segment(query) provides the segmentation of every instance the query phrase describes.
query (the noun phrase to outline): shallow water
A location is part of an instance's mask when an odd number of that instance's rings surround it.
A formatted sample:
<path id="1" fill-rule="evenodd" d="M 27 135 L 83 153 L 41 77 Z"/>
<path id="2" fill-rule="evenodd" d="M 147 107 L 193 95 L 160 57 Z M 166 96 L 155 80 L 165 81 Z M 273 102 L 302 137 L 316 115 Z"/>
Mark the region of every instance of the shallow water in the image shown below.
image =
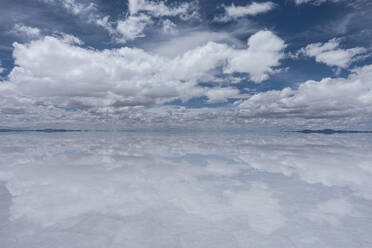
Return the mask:
<path id="1" fill-rule="evenodd" d="M 372 134 L 353 134 L 335 135 L 280 133 L 273 134 L 238 132 L 93 132 L 71 133 L 0 133 L 0 247 L 46 247 L 121 247 L 214 247 L 297 247 L 372 247 L 372 138 Z"/>

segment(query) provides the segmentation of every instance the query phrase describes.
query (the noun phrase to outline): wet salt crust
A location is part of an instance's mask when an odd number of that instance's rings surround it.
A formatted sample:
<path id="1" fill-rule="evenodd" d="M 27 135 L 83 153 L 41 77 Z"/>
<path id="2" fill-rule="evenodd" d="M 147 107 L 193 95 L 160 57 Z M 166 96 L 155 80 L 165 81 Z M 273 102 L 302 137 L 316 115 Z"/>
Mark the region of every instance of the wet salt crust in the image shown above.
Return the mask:
<path id="1" fill-rule="evenodd" d="M 58 247 L 129 247 L 133 248 L 140 247 L 293 247 L 372 247 L 372 239 L 372 148 L 371 135 L 353 135 L 289 134 L 261 135 L 250 133 L 205 133 L 115 132 L 86 132 L 82 133 L 0 133 L 0 247 L 8 248 L 13 247 L 45 248 Z"/>

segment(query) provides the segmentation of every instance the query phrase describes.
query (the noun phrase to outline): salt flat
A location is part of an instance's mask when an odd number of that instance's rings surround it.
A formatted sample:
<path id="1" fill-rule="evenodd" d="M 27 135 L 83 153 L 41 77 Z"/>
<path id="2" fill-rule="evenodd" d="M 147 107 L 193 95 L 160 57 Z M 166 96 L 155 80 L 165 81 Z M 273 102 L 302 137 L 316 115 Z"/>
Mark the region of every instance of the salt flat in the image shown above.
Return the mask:
<path id="1" fill-rule="evenodd" d="M 333 135 L 286 133 L 259 134 L 250 132 L 182 132 L 136 131 L 130 132 L 32 133 L 0 133 L 0 248 L 19 247 L 37 248 L 66 247 L 214 247 L 338 247 L 372 247 L 372 139 L 370 134 L 337 134 Z"/>

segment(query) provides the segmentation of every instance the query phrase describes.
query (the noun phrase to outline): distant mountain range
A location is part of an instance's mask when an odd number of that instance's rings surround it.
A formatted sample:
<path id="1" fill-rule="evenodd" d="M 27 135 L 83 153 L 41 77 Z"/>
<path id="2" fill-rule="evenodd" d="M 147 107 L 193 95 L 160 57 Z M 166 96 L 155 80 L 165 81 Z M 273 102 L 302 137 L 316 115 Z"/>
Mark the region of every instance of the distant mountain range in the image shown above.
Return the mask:
<path id="1" fill-rule="evenodd" d="M 307 129 L 303 130 L 295 131 L 291 131 L 289 132 L 294 132 L 308 134 L 312 134 L 316 133 L 323 134 L 339 134 L 356 133 L 372 133 L 372 131 L 365 131 L 347 130 L 342 130 L 326 129 L 316 130 Z"/>
<path id="2" fill-rule="evenodd" d="M 64 132 L 80 132 L 84 130 L 76 130 L 58 129 L 0 129 L 0 133 L 3 132 L 43 132 L 47 133 Z"/>
<path id="3" fill-rule="evenodd" d="M 372 133 L 372 131 L 367 131 L 347 130 L 343 130 L 325 129 L 315 130 L 307 129 L 303 129 L 305 130 L 289 131 L 283 131 L 286 132 L 291 132 L 307 134 L 347 134 L 366 133 Z M 15 132 L 34 132 L 51 133 L 72 132 L 83 132 L 88 130 L 70 129 L 53 129 L 49 128 L 45 129 L 20 129 L 4 128 L 0 128 L 0 133 Z"/>

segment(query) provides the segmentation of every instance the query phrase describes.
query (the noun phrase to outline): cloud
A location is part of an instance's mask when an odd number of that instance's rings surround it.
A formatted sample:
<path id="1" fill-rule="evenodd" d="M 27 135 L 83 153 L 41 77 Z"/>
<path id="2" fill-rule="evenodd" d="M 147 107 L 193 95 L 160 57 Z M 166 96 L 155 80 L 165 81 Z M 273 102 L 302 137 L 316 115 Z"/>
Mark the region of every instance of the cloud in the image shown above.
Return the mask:
<path id="1" fill-rule="evenodd" d="M 297 5 L 306 4 L 310 4 L 318 6 L 324 3 L 330 2 L 331 3 L 342 3 L 349 7 L 356 9 L 363 9 L 367 8 L 371 6 L 370 4 L 371 4 L 369 0 L 293 0 L 293 2 Z"/>
<path id="2" fill-rule="evenodd" d="M 176 28 L 178 26 L 170 20 L 168 19 L 167 19 L 163 21 L 162 25 L 162 29 L 164 33 L 169 34 L 174 34 L 178 32 Z"/>
<path id="3" fill-rule="evenodd" d="M 198 11 L 195 3 L 190 3 L 174 4 L 170 7 L 166 6 L 164 2 L 160 1 L 158 2 L 142 0 L 129 0 L 128 5 L 128 14 L 125 20 L 118 20 L 116 24 L 109 23 L 107 17 L 98 19 L 97 24 L 107 29 L 114 37 L 117 42 L 124 43 L 129 40 L 133 40 L 139 37 L 145 37 L 144 29 L 148 26 L 160 23 L 164 33 L 175 33 L 175 24 L 168 19 L 161 19 L 164 17 L 178 17 L 182 21 L 187 21 L 193 19 L 198 18 Z"/>
<path id="4" fill-rule="evenodd" d="M 58 5 L 62 7 L 71 13 L 75 15 L 79 15 L 80 14 L 89 12 L 96 9 L 95 5 L 92 3 L 86 4 L 80 3 L 74 0 L 38 0 L 49 4 Z"/>
<path id="5" fill-rule="evenodd" d="M 26 26 L 22 24 L 15 24 L 12 30 L 11 29 L 11 33 L 13 33 L 17 35 L 24 36 L 32 38 L 36 38 L 39 37 L 41 32 L 39 28 L 34 27 Z"/>
<path id="6" fill-rule="evenodd" d="M 135 15 L 140 12 L 145 12 L 152 16 L 159 17 L 164 17 L 177 16 L 184 20 L 188 20 L 193 18 L 198 17 L 197 7 L 197 3 L 193 2 L 189 2 L 178 4 L 176 4 L 171 7 L 166 6 L 163 1 L 159 1 L 155 2 L 156 1 L 138 0 L 128 0 L 128 6 L 130 15 Z"/>
<path id="7" fill-rule="evenodd" d="M 78 17 L 81 21 L 86 23 L 91 24 L 104 28 L 109 34 L 114 36 L 114 39 L 116 39 L 118 34 L 114 27 L 117 23 L 113 23 L 109 21 L 110 16 L 102 16 L 97 7 L 95 3 L 91 2 L 88 3 L 79 1 L 71 0 L 39 0 L 39 1 L 55 6 L 63 8 L 66 11 L 74 16 Z"/>
<path id="8" fill-rule="evenodd" d="M 371 106 L 372 102 L 372 82 L 370 79 L 372 76 L 372 64 L 354 69 L 350 75 L 346 78 L 326 78 L 319 81 L 308 81 L 299 85 L 297 89 L 286 88 L 282 90 L 273 90 L 253 95 L 247 100 L 238 105 L 247 115 L 252 116 L 270 118 L 294 118 L 298 117 L 305 118 L 338 118 L 359 115 L 359 116 L 372 114 L 372 110 Z"/>
<path id="9" fill-rule="evenodd" d="M 121 43 L 126 43 L 127 41 L 134 40 L 137 38 L 146 36 L 144 32 L 145 28 L 154 24 L 160 20 L 154 20 L 154 18 L 171 17 L 178 17 L 182 20 L 186 21 L 194 18 L 198 18 L 198 12 L 195 4 L 191 3 L 173 4 L 172 7 L 168 7 L 163 1 L 129 0 L 128 3 L 128 11 L 124 19 L 110 20 L 110 16 L 102 16 L 95 3 L 83 3 L 72 0 L 39 0 L 47 3 L 59 6 L 63 8 L 72 14 L 79 17 L 84 21 L 90 24 L 93 24 L 103 28 L 111 35 L 114 42 Z M 165 28 L 170 31 L 171 24 L 165 20 Z"/>
<path id="10" fill-rule="evenodd" d="M 226 197 L 228 197 L 231 202 L 231 205 L 239 211 L 246 212 L 249 216 L 248 220 L 249 224 L 253 230 L 261 234 L 269 235 L 278 229 L 286 224 L 286 217 L 281 214 L 281 208 L 278 200 L 272 197 L 272 193 L 268 190 L 268 186 L 263 183 L 259 182 L 253 182 L 250 191 L 233 191 L 235 192 L 225 191 L 224 193 Z"/>
<path id="11" fill-rule="evenodd" d="M 185 53 L 198 47 L 205 46 L 208 42 L 223 43 L 229 44 L 235 47 L 242 48 L 246 46 L 246 42 L 242 42 L 234 37 L 233 37 L 231 33 L 225 32 L 199 31 L 189 30 L 183 30 L 176 35 L 165 41 L 156 42 L 152 42 L 146 46 L 146 49 L 153 53 L 163 56 L 173 58 L 181 55 Z"/>
<path id="12" fill-rule="evenodd" d="M 309 3 L 316 5 L 319 5 L 328 1 L 331 2 L 338 2 L 342 0 L 294 0 L 294 1 L 297 5 Z"/>
<path id="13" fill-rule="evenodd" d="M 330 224 L 334 226 L 338 226 L 342 225 L 341 218 L 348 216 L 357 216 L 357 213 L 352 204 L 348 200 L 343 198 L 333 199 L 321 203 L 314 209 L 307 214 L 308 219 L 315 222 L 321 222 L 319 223 L 325 222 Z"/>
<path id="14" fill-rule="evenodd" d="M 210 89 L 199 86 L 201 82 L 213 82 L 218 79 L 220 75 L 229 75 L 236 72 L 249 74 L 253 81 L 258 82 L 268 78 L 273 71 L 273 67 L 278 66 L 285 44 L 281 39 L 269 31 L 261 31 L 248 38 L 248 47 L 244 49 L 235 49 L 225 44 L 210 42 L 202 46 L 190 50 L 174 58 L 170 58 L 148 53 L 140 49 L 124 47 L 117 49 L 99 51 L 80 47 L 81 41 L 72 36 L 53 37 L 49 36 L 24 44 L 14 43 L 14 50 L 13 54 L 16 66 L 9 75 L 9 82 L 17 86 L 22 94 L 34 97 L 46 97 L 66 100 L 70 98 L 85 98 L 86 104 L 102 106 L 124 106 L 126 102 L 129 106 L 169 102 L 178 98 L 185 101 L 194 97 L 207 96 L 210 102 L 224 101 L 238 94 L 238 90 L 231 88 L 222 88 Z"/>
<path id="15" fill-rule="evenodd" d="M 6 70 L 2 67 L 2 63 L 0 59 L 0 74 L 4 72 Z"/>
<path id="16" fill-rule="evenodd" d="M 209 42 L 174 57 L 166 57 L 134 48 L 125 47 L 117 49 L 108 49 L 100 51 L 81 47 L 78 40 L 61 36 L 53 37 L 49 36 L 24 44 L 14 43 L 15 66 L 9 75 L 7 82 L 1 82 L 0 94 L 3 111 L 2 123 L 21 121 L 26 118 L 33 121 L 49 120 L 68 122 L 81 120 L 102 121 L 112 118 L 131 124 L 140 123 L 144 125 L 157 123 L 161 125 L 165 123 L 172 125 L 197 124 L 218 121 L 232 125 L 269 125 L 273 126 L 288 125 L 305 125 L 310 122 L 314 125 L 321 125 L 321 121 L 326 119 L 328 124 L 348 125 L 371 115 L 372 96 L 371 91 L 372 65 L 354 68 L 347 78 L 325 78 L 319 81 L 308 81 L 299 84 L 298 88 L 286 88 L 282 90 L 274 90 L 242 96 L 232 82 L 224 82 L 224 87 L 220 86 L 223 78 L 230 79 L 235 72 L 244 73 L 246 77 L 259 81 L 268 77 L 274 72 L 286 43 L 269 31 L 259 31 L 248 39 L 247 48 L 237 49 L 223 43 Z M 229 99 L 240 99 L 235 105 L 223 110 L 205 109 L 180 109 L 176 107 L 154 107 L 147 109 L 141 106 L 160 104 L 177 100 L 185 101 L 205 96 L 210 103 L 223 102 Z M 204 82 L 210 82 L 212 87 L 199 86 Z M 333 43 L 328 43 L 327 49 L 335 47 Z M 69 108 L 78 112 L 68 112 Z"/>
<path id="17" fill-rule="evenodd" d="M 117 24 L 117 30 L 119 34 L 121 34 L 123 42 L 127 40 L 133 40 L 139 37 L 143 37 L 145 36 L 143 32 L 146 26 L 152 23 L 151 19 L 149 16 L 141 14 L 142 15 L 134 16 L 130 16 L 126 19 L 123 21 L 118 21 Z"/>
<path id="18" fill-rule="evenodd" d="M 227 99 L 236 97 L 239 93 L 239 90 L 232 88 L 212 88 L 206 92 L 206 96 L 208 97 L 208 102 L 212 103 L 223 102 L 227 101 Z"/>
<path id="19" fill-rule="evenodd" d="M 339 48 L 340 44 L 340 40 L 335 38 L 325 43 L 315 43 L 308 45 L 304 48 L 301 49 L 299 53 L 310 57 L 314 57 L 317 62 L 323 63 L 329 66 L 333 66 L 341 68 L 347 68 L 355 61 L 364 58 L 361 55 L 365 54 L 368 50 L 364 48 L 360 47 L 345 49 Z"/>
<path id="20" fill-rule="evenodd" d="M 248 38 L 248 48 L 242 51 L 238 51 L 231 59 L 230 63 L 227 67 L 226 71 L 231 73 L 234 72 L 249 73 L 251 77 L 251 80 L 257 83 L 261 82 L 264 80 L 268 79 L 270 74 L 275 72 L 274 67 L 281 65 L 279 61 L 284 57 L 283 49 L 284 50 L 286 46 L 284 41 L 270 31 L 260 31 Z"/>
<path id="21" fill-rule="evenodd" d="M 263 3 L 251 2 L 253 3 L 243 6 L 236 6 L 233 4 L 230 6 L 223 6 L 225 10 L 225 15 L 221 17 L 216 17 L 215 20 L 218 21 L 225 22 L 246 16 L 254 16 L 265 13 L 271 10 L 276 6 L 273 2 L 261 2 Z"/>
<path id="22" fill-rule="evenodd" d="M 14 52 L 15 62 L 17 65 L 9 75 L 10 80 L 20 86 L 23 92 L 35 96 L 72 96 L 105 98 L 110 96 L 115 99 L 115 95 L 120 95 L 129 99 L 133 97 L 146 97 L 155 98 L 164 96 L 173 97 L 178 96 L 178 91 L 176 85 L 182 87 L 171 79 L 167 80 L 160 75 L 153 77 L 153 74 L 159 74 L 166 62 L 156 56 L 152 56 L 139 49 L 121 48 L 123 49 L 98 51 L 82 48 L 66 42 L 55 37 L 48 36 L 40 40 L 32 42 L 28 45 L 14 44 Z"/>
<path id="23" fill-rule="evenodd" d="M 133 40 L 137 38 L 146 36 L 145 31 L 147 26 L 161 26 L 157 24 L 162 24 L 163 30 L 168 33 L 174 33 L 175 29 L 169 19 L 163 19 L 169 17 L 176 18 L 182 22 L 200 19 L 198 11 L 198 2 L 174 3 L 167 6 L 165 1 L 130 0 L 128 2 L 128 9 L 125 18 L 116 19 L 101 13 L 95 3 L 80 2 L 73 0 L 38 0 L 45 3 L 61 7 L 73 15 L 79 18 L 86 23 L 95 25 L 104 29 L 108 32 L 111 37 L 113 42 L 122 43 Z"/>
<path id="24" fill-rule="evenodd" d="M 64 33 L 57 33 L 53 35 L 62 41 L 64 43 L 72 45 L 82 45 L 85 43 L 75 36 Z"/>

